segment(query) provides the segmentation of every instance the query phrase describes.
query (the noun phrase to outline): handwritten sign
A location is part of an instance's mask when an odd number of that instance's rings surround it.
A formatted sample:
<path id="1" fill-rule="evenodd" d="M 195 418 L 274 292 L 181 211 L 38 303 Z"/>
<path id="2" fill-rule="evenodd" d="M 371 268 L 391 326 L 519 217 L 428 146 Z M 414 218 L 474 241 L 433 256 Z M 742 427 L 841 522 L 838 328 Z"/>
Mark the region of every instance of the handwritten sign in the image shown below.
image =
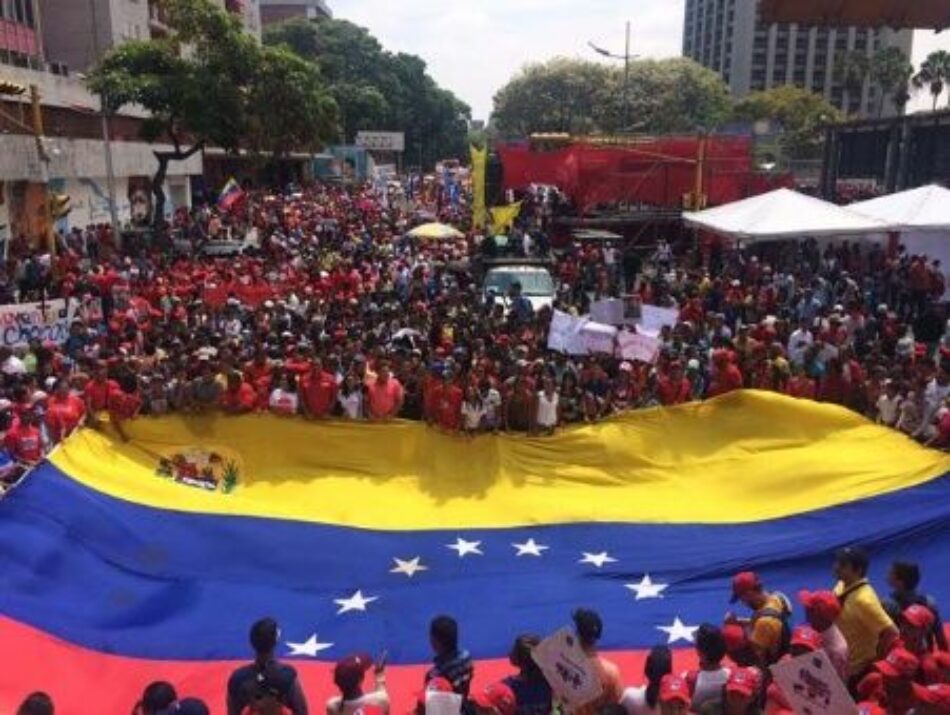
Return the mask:
<path id="1" fill-rule="evenodd" d="M 544 675 L 558 699 L 567 706 L 568 711 L 581 707 L 597 699 L 602 693 L 602 686 L 594 663 L 583 651 L 577 638 L 570 628 L 565 627 L 541 642 L 532 651 L 532 656 Z"/>
<path id="2" fill-rule="evenodd" d="M 599 323 L 610 325 L 623 325 L 625 317 L 625 305 L 623 300 L 617 299 L 605 299 L 592 302 L 590 308 L 590 315 L 591 319 Z"/>
<path id="3" fill-rule="evenodd" d="M 0 345 L 12 348 L 26 345 L 31 341 L 64 343 L 69 334 L 70 324 L 74 318 L 76 305 L 73 301 L 67 307 L 67 301 L 62 298 L 45 302 L 13 304 L 0 306 Z"/>
<path id="4" fill-rule="evenodd" d="M 635 360 L 647 363 L 654 363 L 660 347 L 660 342 L 656 337 L 621 330 L 617 337 L 617 350 L 619 357 L 625 360 Z"/>
<path id="5" fill-rule="evenodd" d="M 797 715 L 857 715 L 858 709 L 827 655 L 824 651 L 815 651 L 770 666 L 774 679 Z"/>
<path id="6" fill-rule="evenodd" d="M 587 354 L 606 354 L 613 355 L 617 331 L 615 327 L 590 320 L 588 320 L 581 325 L 580 332 L 581 344 Z"/>
<path id="7" fill-rule="evenodd" d="M 656 336 L 664 326 L 675 326 L 679 317 L 679 311 L 675 308 L 664 308 L 657 306 L 644 303 L 641 307 L 641 314 L 638 324 L 638 331 L 644 334 L 650 334 Z"/>

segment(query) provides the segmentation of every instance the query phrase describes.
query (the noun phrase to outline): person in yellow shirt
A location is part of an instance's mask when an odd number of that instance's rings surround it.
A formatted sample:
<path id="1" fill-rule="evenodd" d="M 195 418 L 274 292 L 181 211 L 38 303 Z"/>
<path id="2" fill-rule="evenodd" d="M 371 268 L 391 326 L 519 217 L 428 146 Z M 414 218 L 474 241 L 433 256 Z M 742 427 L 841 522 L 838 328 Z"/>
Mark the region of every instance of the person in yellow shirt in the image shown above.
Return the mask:
<path id="1" fill-rule="evenodd" d="M 884 658 L 899 634 L 893 622 L 884 609 L 875 591 L 867 579 L 869 560 L 868 554 L 862 548 L 848 547 L 836 552 L 834 564 L 835 575 L 839 580 L 834 589 L 842 608 L 836 624 L 847 642 L 849 651 L 848 669 L 850 686 L 855 686 L 876 661 Z"/>
<path id="2" fill-rule="evenodd" d="M 749 619 L 739 618 L 731 614 L 727 615 L 726 622 L 743 624 L 748 644 L 754 656 L 755 664 L 763 669 L 778 661 L 788 650 L 791 631 L 790 627 L 791 605 L 787 597 L 778 592 L 772 593 L 766 591 L 758 575 L 750 571 L 738 573 L 733 579 L 733 588 L 732 603 L 740 601 L 752 610 L 754 615 Z"/>

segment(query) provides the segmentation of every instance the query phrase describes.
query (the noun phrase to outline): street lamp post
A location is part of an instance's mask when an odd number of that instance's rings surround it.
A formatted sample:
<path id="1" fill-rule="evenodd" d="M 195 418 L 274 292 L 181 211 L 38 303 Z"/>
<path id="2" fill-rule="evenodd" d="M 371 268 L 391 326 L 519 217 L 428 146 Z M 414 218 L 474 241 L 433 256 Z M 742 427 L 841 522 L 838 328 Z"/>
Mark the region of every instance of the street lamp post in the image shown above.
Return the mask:
<path id="1" fill-rule="evenodd" d="M 622 90 L 623 114 L 623 127 L 624 131 L 629 127 L 630 121 L 629 112 L 630 108 L 629 97 L 629 81 L 630 61 L 637 58 L 639 55 L 631 55 L 630 49 L 631 39 L 631 24 L 628 20 L 626 23 L 625 42 L 625 50 L 623 55 L 613 53 L 594 44 L 592 41 L 588 41 L 588 45 L 596 52 L 605 57 L 624 61 L 624 78 Z"/>

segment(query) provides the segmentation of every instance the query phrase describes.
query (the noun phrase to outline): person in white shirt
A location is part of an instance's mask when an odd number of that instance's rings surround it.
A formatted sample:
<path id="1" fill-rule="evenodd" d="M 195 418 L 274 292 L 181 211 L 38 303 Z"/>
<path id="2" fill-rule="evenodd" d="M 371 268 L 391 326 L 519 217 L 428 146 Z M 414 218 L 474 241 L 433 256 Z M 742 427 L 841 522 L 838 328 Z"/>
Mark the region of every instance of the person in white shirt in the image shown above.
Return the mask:
<path id="1" fill-rule="evenodd" d="M 683 677 L 690 684 L 692 692 L 691 710 L 696 713 L 706 703 L 721 697 L 723 687 L 728 680 L 731 673 L 730 668 L 722 666 L 722 661 L 727 652 L 726 642 L 720 629 L 710 624 L 702 624 L 697 631 L 695 637 L 695 646 L 700 666 L 699 670 L 687 674 Z"/>
<path id="2" fill-rule="evenodd" d="M 385 668 L 385 656 L 375 663 L 368 655 L 351 655 L 338 662 L 334 669 L 334 683 L 339 688 L 341 695 L 332 697 L 326 703 L 326 715 L 352 715 L 364 707 L 371 706 L 381 709 L 384 715 L 388 715 L 390 707 L 389 697 L 386 689 Z M 374 672 L 374 689 L 368 692 L 363 692 L 363 683 L 366 673 L 372 668 Z"/>
<path id="3" fill-rule="evenodd" d="M 664 676 L 669 675 L 672 671 L 672 655 L 670 649 L 666 646 L 656 646 L 650 652 L 645 663 L 644 672 L 647 682 L 644 686 L 627 688 L 622 695 L 620 703 L 625 709 L 628 715 L 658 715 L 660 711 L 659 699 L 661 682 Z"/>
<path id="4" fill-rule="evenodd" d="M 936 377 L 927 384 L 923 394 L 923 412 L 917 436 L 922 436 L 931 425 L 937 412 L 943 405 L 950 392 L 950 377 L 945 370 L 940 369 Z"/>
<path id="5" fill-rule="evenodd" d="M 822 647 L 843 682 L 848 682 L 849 668 L 848 644 L 835 622 L 841 613 L 841 606 L 837 596 L 832 591 L 820 591 L 816 592 L 802 591 L 797 595 L 799 600 L 805 608 L 805 616 L 809 625 L 822 636 Z"/>
<path id="6" fill-rule="evenodd" d="M 792 332 L 788 342 L 788 354 L 790 362 L 795 365 L 802 365 L 807 352 L 814 342 L 814 336 L 808 328 L 805 320 L 799 320 L 798 326 L 796 330 Z"/>
<path id="7" fill-rule="evenodd" d="M 535 425 L 539 431 L 549 434 L 553 433 L 558 423 L 559 409 L 558 411 L 559 397 L 553 377 L 546 374 L 543 379 L 543 389 L 536 394 Z"/>
<path id="8" fill-rule="evenodd" d="M 482 398 L 475 386 L 469 385 L 465 391 L 465 397 L 461 407 L 462 425 L 464 431 L 470 433 L 478 432 L 481 428 L 483 419 L 486 413 L 486 407 Z"/>
<path id="9" fill-rule="evenodd" d="M 365 417 L 364 410 L 364 397 L 363 388 L 359 376 L 353 372 L 348 372 L 343 382 L 338 397 L 338 402 L 342 410 L 344 418 L 352 420 L 362 419 Z"/>
<path id="10" fill-rule="evenodd" d="M 292 377 L 285 372 L 280 375 L 277 387 L 272 391 L 269 397 L 269 407 L 271 412 L 284 416 L 296 415 L 299 410 L 299 397 Z"/>
<path id="11" fill-rule="evenodd" d="M 892 380 L 887 380 L 885 384 L 885 390 L 879 397 L 876 405 L 878 413 L 877 419 L 878 423 L 893 427 L 896 425 L 900 412 L 901 403 L 903 399 L 898 390 L 897 383 Z"/>

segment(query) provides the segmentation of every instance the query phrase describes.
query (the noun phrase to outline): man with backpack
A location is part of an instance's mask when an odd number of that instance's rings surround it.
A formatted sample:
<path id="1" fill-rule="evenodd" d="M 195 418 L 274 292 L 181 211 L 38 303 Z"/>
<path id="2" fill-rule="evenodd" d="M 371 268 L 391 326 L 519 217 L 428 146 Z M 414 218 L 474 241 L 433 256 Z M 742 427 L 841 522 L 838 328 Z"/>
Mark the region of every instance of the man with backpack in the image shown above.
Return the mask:
<path id="1" fill-rule="evenodd" d="M 250 642 L 255 654 L 255 661 L 234 671 L 228 681 L 227 709 L 228 715 L 268 715 L 280 713 L 290 713 L 294 715 L 308 715 L 308 706 L 294 667 L 277 662 L 275 654 L 279 636 L 279 626 L 273 618 L 264 618 L 254 623 L 250 631 Z"/>
<path id="2" fill-rule="evenodd" d="M 785 595 L 779 592 L 770 593 L 766 591 L 758 575 L 750 571 L 738 573 L 733 579 L 731 604 L 740 601 L 753 611 L 752 617 L 748 619 L 739 618 L 731 614 L 726 619 L 727 623 L 741 623 L 747 631 L 747 640 L 754 654 L 758 666 L 764 669 L 776 662 L 789 651 L 791 636 L 791 603 Z"/>

